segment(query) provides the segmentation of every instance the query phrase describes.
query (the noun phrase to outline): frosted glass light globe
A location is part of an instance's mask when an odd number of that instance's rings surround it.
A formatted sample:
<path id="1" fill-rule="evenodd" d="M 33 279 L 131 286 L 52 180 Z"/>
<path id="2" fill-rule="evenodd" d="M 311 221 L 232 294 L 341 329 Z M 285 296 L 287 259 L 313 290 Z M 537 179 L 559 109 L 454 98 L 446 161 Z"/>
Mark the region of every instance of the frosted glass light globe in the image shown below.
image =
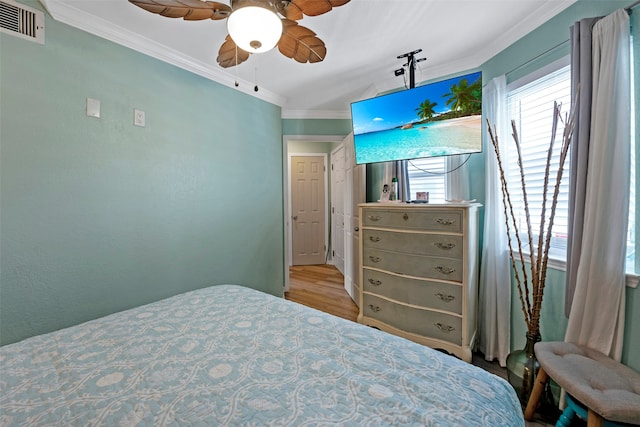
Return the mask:
<path id="1" fill-rule="evenodd" d="M 234 11 L 227 19 L 227 27 L 230 36 L 239 48 L 249 53 L 261 53 L 270 50 L 276 46 L 282 35 L 283 26 L 281 21 L 277 14 L 270 10 L 259 6 L 245 6 Z"/>

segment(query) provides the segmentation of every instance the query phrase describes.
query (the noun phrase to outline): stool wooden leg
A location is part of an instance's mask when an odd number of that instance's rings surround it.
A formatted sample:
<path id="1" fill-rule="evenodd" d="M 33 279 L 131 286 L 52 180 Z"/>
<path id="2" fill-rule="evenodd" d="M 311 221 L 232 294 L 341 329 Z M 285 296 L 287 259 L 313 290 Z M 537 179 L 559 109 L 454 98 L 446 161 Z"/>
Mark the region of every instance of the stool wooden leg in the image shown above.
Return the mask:
<path id="1" fill-rule="evenodd" d="M 537 408 L 539 401 L 545 387 L 546 383 L 548 379 L 548 375 L 541 366 L 540 367 L 529 399 L 525 410 L 524 415 L 525 420 L 530 421 L 533 417 Z"/>
<path id="2" fill-rule="evenodd" d="M 598 414 L 589 408 L 588 410 L 587 427 L 600 427 L 604 426 L 604 419 Z"/>

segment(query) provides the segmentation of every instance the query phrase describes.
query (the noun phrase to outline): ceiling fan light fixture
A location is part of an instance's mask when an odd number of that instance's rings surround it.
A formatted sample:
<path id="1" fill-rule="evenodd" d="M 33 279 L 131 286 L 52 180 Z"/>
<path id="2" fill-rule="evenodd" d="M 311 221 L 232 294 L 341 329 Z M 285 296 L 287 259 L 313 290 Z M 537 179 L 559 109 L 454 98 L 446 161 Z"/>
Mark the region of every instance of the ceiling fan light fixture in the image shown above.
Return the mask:
<path id="1" fill-rule="evenodd" d="M 227 19 L 227 28 L 230 36 L 239 48 L 249 53 L 260 53 L 269 51 L 276 46 L 282 35 L 283 28 L 282 21 L 274 11 L 262 6 L 254 5 L 249 5 L 235 9 Z"/>

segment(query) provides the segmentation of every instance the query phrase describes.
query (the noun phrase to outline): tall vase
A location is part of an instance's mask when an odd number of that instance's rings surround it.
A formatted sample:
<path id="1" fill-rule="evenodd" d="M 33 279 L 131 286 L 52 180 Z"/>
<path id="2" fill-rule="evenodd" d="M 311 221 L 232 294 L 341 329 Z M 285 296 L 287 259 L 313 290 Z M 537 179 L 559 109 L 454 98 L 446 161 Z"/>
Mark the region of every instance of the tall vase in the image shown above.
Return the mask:
<path id="1" fill-rule="evenodd" d="M 507 369 L 508 381 L 514 388 L 522 404 L 526 405 L 534 385 L 536 376 L 539 369 L 539 364 L 535 356 L 534 348 L 535 343 L 541 340 L 540 334 L 533 334 L 527 331 L 526 338 L 526 343 L 524 349 L 512 351 L 507 357 Z"/>

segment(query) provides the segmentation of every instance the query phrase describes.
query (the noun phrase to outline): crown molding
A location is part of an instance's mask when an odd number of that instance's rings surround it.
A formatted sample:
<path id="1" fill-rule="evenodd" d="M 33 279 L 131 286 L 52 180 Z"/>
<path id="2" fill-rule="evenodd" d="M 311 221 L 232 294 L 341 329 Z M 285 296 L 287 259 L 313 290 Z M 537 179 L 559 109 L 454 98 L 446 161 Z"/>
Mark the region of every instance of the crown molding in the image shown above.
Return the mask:
<path id="1" fill-rule="evenodd" d="M 285 143 L 297 141 L 302 142 L 331 142 L 340 143 L 345 139 L 347 135 L 294 135 L 286 134 L 282 136 Z"/>
<path id="2" fill-rule="evenodd" d="M 344 119 L 351 120 L 351 109 L 341 110 L 304 110 L 282 109 L 282 119 Z M 372 84 L 364 91 L 359 98 L 354 100 L 354 102 L 365 99 L 377 96 L 380 92 L 376 85 Z"/>
<path id="3" fill-rule="evenodd" d="M 346 119 L 351 120 L 351 111 L 350 108 L 345 110 L 304 110 L 282 109 L 282 119 Z M 379 87 L 375 84 L 371 84 L 366 89 L 358 98 L 352 101 L 355 102 L 374 97 L 381 93 Z"/>
<path id="4" fill-rule="evenodd" d="M 282 119 L 287 119 L 351 119 L 351 112 L 348 110 L 288 110 L 282 109 Z"/>
<path id="5" fill-rule="evenodd" d="M 537 28 L 551 19 L 578 1 L 579 0 L 548 0 L 539 6 L 537 10 L 525 21 L 509 30 L 487 45 L 485 49 L 478 50 L 475 54 L 468 56 L 461 56 L 459 60 L 449 62 L 440 66 L 426 67 L 421 71 L 417 85 L 431 80 L 463 73 L 472 70 L 478 69 L 485 63 Z M 404 90 L 404 86 L 399 86 L 397 80 L 390 78 L 376 84 L 377 93 L 368 97 L 399 90 Z"/>
<path id="6" fill-rule="evenodd" d="M 238 91 L 281 107 L 285 104 L 286 98 L 267 90 L 261 89 L 257 92 L 254 91 L 254 83 L 233 77 L 218 68 L 204 62 L 195 60 L 190 57 L 131 31 L 125 29 L 105 20 L 77 9 L 65 2 L 54 0 L 39 0 L 54 20 L 71 26 L 152 57 L 203 77 L 225 86 L 233 88 Z M 234 85 L 237 80 L 240 86 Z"/>
<path id="7" fill-rule="evenodd" d="M 477 60 L 476 66 L 478 67 L 501 52 L 557 15 L 578 1 L 579 0 L 548 0 L 540 5 L 536 11 L 530 14 L 529 19 L 525 20 L 519 25 L 515 26 L 493 42 L 487 45 L 487 49 L 474 56 Z"/>
<path id="8" fill-rule="evenodd" d="M 238 80 L 239 86 L 235 87 L 236 78 L 218 67 L 192 58 L 149 39 L 73 7 L 68 2 L 59 0 L 40 0 L 53 19 L 69 25 L 173 65 L 251 96 L 282 107 L 286 106 L 287 98 L 262 88 L 258 92 L 254 91 L 254 83 L 242 79 Z M 422 82 L 448 75 L 452 75 L 468 70 L 476 69 L 511 45 L 579 0 L 548 0 L 541 3 L 537 10 L 521 23 L 486 45 L 485 49 L 478 50 L 475 54 L 460 57 L 460 59 L 440 66 L 423 69 L 420 76 Z M 351 119 L 350 110 L 347 108 L 338 110 L 308 110 L 282 109 L 282 119 Z M 399 89 L 398 81 L 390 79 L 371 85 L 362 99 L 368 98 Z"/>

